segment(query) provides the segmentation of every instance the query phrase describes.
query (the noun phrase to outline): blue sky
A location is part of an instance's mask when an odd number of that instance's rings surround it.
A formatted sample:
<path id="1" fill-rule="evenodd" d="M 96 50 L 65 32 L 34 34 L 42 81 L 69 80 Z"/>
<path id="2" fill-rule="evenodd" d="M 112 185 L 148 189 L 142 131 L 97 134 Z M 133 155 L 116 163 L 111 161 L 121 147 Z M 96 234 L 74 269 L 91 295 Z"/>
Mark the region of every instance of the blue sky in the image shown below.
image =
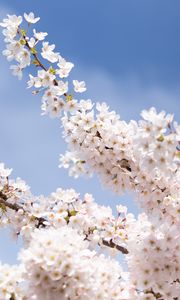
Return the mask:
<path id="1" fill-rule="evenodd" d="M 180 119 L 179 105 L 180 97 L 180 20 L 179 16 L 180 4 L 179 0 L 123 0 L 113 0 L 109 1 L 99 0 L 83 1 L 85 0 L 47 1 L 0 0 L 0 19 L 4 18 L 7 13 L 23 14 L 25 12 L 33 11 L 42 18 L 36 27 L 40 30 L 48 32 L 48 42 L 56 44 L 57 50 L 66 58 L 75 63 L 75 68 L 72 74 L 74 78 L 86 81 L 88 90 L 85 96 L 95 101 L 105 101 L 126 120 L 137 119 L 141 110 L 155 105 L 159 110 L 164 109 L 168 112 L 174 112 L 176 120 Z M 61 130 L 59 121 L 40 116 L 40 98 L 32 96 L 30 91 L 26 89 L 26 79 L 28 75 L 20 82 L 10 74 L 9 66 L 4 57 L 0 54 L 0 134 L 1 138 L 0 161 L 4 161 L 7 166 L 14 168 L 13 177 L 19 176 L 27 181 L 35 194 L 48 194 L 60 186 L 65 188 L 73 187 L 83 195 L 86 192 L 92 193 L 100 204 L 104 203 L 113 207 L 120 202 L 127 203 L 130 211 L 136 211 L 135 207 L 130 196 L 117 197 L 102 189 L 96 176 L 92 180 L 82 179 L 74 180 L 68 177 L 67 171 L 58 169 L 58 156 L 65 151 L 66 147 L 61 137 Z M 0 242 L 5 240 L 0 247 L 0 260 L 14 262 L 18 246 L 11 243 L 3 230 Z M 0 39 L 0 52 L 4 49 L 3 39 L 1 34 Z"/>

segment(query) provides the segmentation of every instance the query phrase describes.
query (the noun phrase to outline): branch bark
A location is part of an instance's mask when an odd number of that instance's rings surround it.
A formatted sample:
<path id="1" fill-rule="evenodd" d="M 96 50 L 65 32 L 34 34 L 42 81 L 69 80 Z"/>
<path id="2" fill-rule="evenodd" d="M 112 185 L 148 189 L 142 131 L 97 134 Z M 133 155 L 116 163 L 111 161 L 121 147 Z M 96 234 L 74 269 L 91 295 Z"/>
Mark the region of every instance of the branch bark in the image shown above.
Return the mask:
<path id="1" fill-rule="evenodd" d="M 128 254 L 129 253 L 127 249 L 125 247 L 118 245 L 117 245 L 111 240 L 109 241 L 103 240 L 103 245 L 104 245 L 111 248 L 116 249 L 124 254 Z"/>
<path id="2" fill-rule="evenodd" d="M 0 204 L 2 204 L 7 207 L 17 212 L 18 210 L 22 209 L 24 211 L 23 207 L 15 203 L 14 204 L 10 203 L 7 201 L 8 199 L 6 195 L 4 193 L 0 192 Z"/>

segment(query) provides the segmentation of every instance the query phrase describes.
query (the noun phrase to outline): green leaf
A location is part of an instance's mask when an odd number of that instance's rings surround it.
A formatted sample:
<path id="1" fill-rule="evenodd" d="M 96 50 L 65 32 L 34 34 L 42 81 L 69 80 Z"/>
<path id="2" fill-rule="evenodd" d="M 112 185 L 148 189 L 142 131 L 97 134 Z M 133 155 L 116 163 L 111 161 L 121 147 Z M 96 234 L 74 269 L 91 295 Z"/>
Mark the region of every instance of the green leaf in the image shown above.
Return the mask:
<path id="1" fill-rule="evenodd" d="M 68 94 L 65 96 L 66 98 L 67 103 L 68 101 L 72 101 L 73 97 L 71 94 Z"/>
<path id="2" fill-rule="evenodd" d="M 180 151 L 178 151 L 177 156 L 180 160 Z"/>
<path id="3" fill-rule="evenodd" d="M 5 205 L 1 203 L 0 205 L 0 209 L 1 209 L 3 213 L 7 211 L 7 209 Z"/>
<path id="4" fill-rule="evenodd" d="M 69 221 L 70 217 L 68 216 L 64 218 L 67 223 L 69 223 Z"/>
<path id="5" fill-rule="evenodd" d="M 21 39 L 20 42 L 21 45 L 25 45 L 26 43 L 27 42 L 23 39 Z"/>
<path id="6" fill-rule="evenodd" d="M 32 64 L 36 65 L 34 66 L 39 66 L 39 62 L 35 59 L 36 60 L 32 60 Z"/>
<path id="7" fill-rule="evenodd" d="M 161 135 L 156 139 L 160 142 L 163 142 L 164 141 L 164 137 L 165 136 Z"/>
<path id="8" fill-rule="evenodd" d="M 30 50 L 31 54 L 37 54 L 37 50 L 35 48 L 31 48 Z"/>
<path id="9" fill-rule="evenodd" d="M 37 217 L 33 216 L 31 216 L 30 221 L 33 222 L 37 220 Z"/>
<path id="10" fill-rule="evenodd" d="M 70 215 L 73 216 L 77 215 L 76 214 L 76 212 L 77 211 L 74 210 L 70 211 Z"/>
<path id="11" fill-rule="evenodd" d="M 23 37 L 27 36 L 26 35 L 26 30 L 22 29 L 21 28 L 20 32 Z"/>
<path id="12" fill-rule="evenodd" d="M 54 76 L 56 73 L 55 69 L 51 66 L 49 69 L 49 73 L 53 74 Z"/>

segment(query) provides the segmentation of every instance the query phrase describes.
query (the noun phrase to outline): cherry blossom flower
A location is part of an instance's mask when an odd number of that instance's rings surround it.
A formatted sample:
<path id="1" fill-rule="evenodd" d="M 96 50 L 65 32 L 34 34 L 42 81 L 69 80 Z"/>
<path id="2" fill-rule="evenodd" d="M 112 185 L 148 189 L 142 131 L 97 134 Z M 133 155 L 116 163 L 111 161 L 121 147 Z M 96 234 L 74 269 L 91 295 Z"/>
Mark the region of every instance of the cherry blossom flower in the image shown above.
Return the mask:
<path id="1" fill-rule="evenodd" d="M 24 13 L 24 17 L 27 22 L 33 24 L 37 23 L 40 19 L 40 17 L 36 17 L 36 19 L 33 12 L 28 13 L 30 14 Z"/>
<path id="2" fill-rule="evenodd" d="M 12 74 L 15 76 L 17 76 L 19 80 L 21 80 L 23 75 L 22 70 L 22 68 L 18 65 L 11 65 L 10 68 L 12 70 Z"/>
<path id="3" fill-rule="evenodd" d="M 22 22 L 23 21 L 22 16 L 11 15 L 7 15 L 8 18 L 7 19 L 3 19 L 3 22 L 0 23 L 0 26 L 5 27 L 15 27 L 17 28 Z"/>
<path id="4" fill-rule="evenodd" d="M 59 53 L 55 53 L 53 50 L 55 49 L 55 45 L 49 45 L 49 43 L 47 42 L 43 42 L 43 45 L 41 54 L 44 59 L 46 59 L 52 63 L 54 63 L 58 61 L 59 57 Z"/>
<path id="5" fill-rule="evenodd" d="M 11 174 L 12 170 L 12 169 L 5 168 L 4 163 L 0 163 L 0 177 L 6 178 L 7 177 Z"/>
<path id="6" fill-rule="evenodd" d="M 59 78 L 63 78 L 68 77 L 71 70 L 74 66 L 74 64 L 70 62 L 67 62 L 64 58 L 60 57 L 59 58 L 59 63 L 56 65 L 60 68 L 57 70 L 56 69 L 56 74 L 57 74 L 61 77 Z"/>
<path id="7" fill-rule="evenodd" d="M 80 82 L 77 80 L 73 80 L 73 83 L 75 92 L 80 93 L 84 92 L 85 90 L 86 92 L 86 86 L 84 81 L 80 81 Z"/>
<path id="8" fill-rule="evenodd" d="M 36 32 L 36 29 L 33 29 L 33 31 L 35 39 L 39 40 L 40 41 L 44 40 L 45 38 L 48 34 L 49 33 L 43 32 Z"/>

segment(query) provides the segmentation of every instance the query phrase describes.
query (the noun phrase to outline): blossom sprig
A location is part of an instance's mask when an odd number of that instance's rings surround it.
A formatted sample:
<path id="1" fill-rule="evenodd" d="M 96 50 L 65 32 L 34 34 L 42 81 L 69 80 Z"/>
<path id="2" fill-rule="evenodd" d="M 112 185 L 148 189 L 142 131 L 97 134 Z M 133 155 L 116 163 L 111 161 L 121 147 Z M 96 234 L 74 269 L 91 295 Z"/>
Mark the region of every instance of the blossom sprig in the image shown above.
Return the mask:
<path id="1" fill-rule="evenodd" d="M 78 194 L 73 190 L 65 190 L 59 189 L 48 198 L 42 197 L 35 197 L 29 193 L 28 187 L 21 181 L 15 182 L 8 178 L 12 169 L 6 169 L 4 164 L 0 163 L 1 169 L 0 173 L 1 181 L 0 203 L 5 206 L 0 208 L 2 212 L 1 219 L 1 224 L 4 226 L 11 224 L 15 232 L 22 235 L 29 245 L 29 249 L 22 252 L 21 257 L 23 263 L 16 271 L 19 279 L 15 282 L 11 276 L 10 279 L 11 289 L 8 288 L 4 289 L 4 284 L 0 288 L 0 293 L 4 295 L 15 294 L 19 300 L 21 295 L 28 294 L 26 290 L 22 292 L 20 282 L 25 280 L 27 284 L 31 286 L 29 290 L 40 298 L 44 296 L 44 283 L 48 282 L 49 293 L 54 292 L 54 285 L 62 276 L 62 271 L 57 264 L 57 260 L 52 251 L 52 256 L 45 248 L 51 246 L 49 239 L 52 231 L 54 241 L 64 230 L 70 232 L 65 235 L 63 244 L 69 254 L 67 243 L 75 238 L 75 233 L 86 241 L 91 249 L 97 249 L 97 244 L 101 247 L 111 247 L 126 254 L 126 258 L 129 269 L 128 284 L 122 283 L 121 292 L 130 300 L 133 294 L 133 299 L 142 299 L 147 296 L 158 300 L 154 295 L 160 295 L 164 300 L 177 299 L 179 292 L 179 269 L 180 259 L 178 250 L 180 245 L 178 224 L 175 223 L 170 227 L 167 221 L 156 229 L 153 223 L 149 221 L 147 215 L 143 214 L 139 215 L 138 222 L 131 214 L 127 214 L 127 208 L 120 205 L 117 207 L 118 217 L 114 218 L 110 209 L 96 204 L 91 195 L 86 194 L 83 200 L 80 199 Z M 88 265 L 95 262 L 100 264 L 99 257 L 90 255 L 86 264 Z M 44 262 L 39 263 L 40 248 L 43 254 L 48 253 L 48 257 L 44 257 Z M 36 253 L 33 249 L 36 244 L 37 257 L 34 261 L 35 265 L 29 264 L 33 262 L 30 254 L 34 255 Z M 76 272 L 76 265 L 79 271 L 81 267 L 78 259 L 77 264 L 72 265 L 72 273 Z M 8 269 L 6 265 L 2 267 L 2 281 L 4 282 L 3 274 Z M 48 279 L 44 272 L 48 266 L 52 266 L 48 274 Z M 42 242 L 43 236 L 48 238 L 48 243 L 44 241 L 42 249 Z M 79 278 L 78 285 L 86 284 L 81 280 L 84 276 Z M 36 277 L 38 276 L 38 285 L 33 284 Z M 40 270 L 35 267 L 36 263 L 41 265 Z M 37 248 L 37 240 L 40 244 L 39 251 Z M 125 252 L 125 248 L 121 245 L 126 245 L 128 252 Z M 89 274 L 87 270 L 85 272 L 87 276 L 95 276 Z M 62 259 L 60 252 L 55 252 Z M 58 290 L 54 297 L 60 294 Z M 113 295 L 117 293 L 113 288 Z M 34 238 L 34 246 L 33 245 L 32 235 Z M 73 252 L 77 251 L 77 245 Z M 69 264 L 68 258 L 65 263 Z M 109 260 L 108 265 L 112 264 Z M 69 246 L 72 247 L 72 241 Z M 103 259 L 104 264 L 107 261 Z M 30 270 L 36 270 L 35 273 Z M 72 285 L 70 291 L 74 288 Z M 22 272 L 22 268 L 26 270 Z"/>
<path id="2" fill-rule="evenodd" d="M 78 194 L 72 189 L 66 191 L 59 189 L 48 198 L 42 196 L 38 197 L 34 197 L 30 192 L 28 187 L 23 181 L 19 180 L 15 181 L 8 179 L 8 184 L 6 181 L 11 172 L 1 162 L 0 179 L 0 196 L 1 226 L 5 227 L 11 225 L 15 234 L 21 234 L 26 242 L 29 246 L 28 250 L 24 250 L 21 256 L 22 264 L 16 267 L 17 278 L 8 275 L 16 268 L 6 265 L 1 265 L 1 278 L 0 295 L 3 295 L 3 299 L 11 299 L 7 297 L 12 297 L 23 300 L 27 297 L 35 296 L 39 299 L 44 299 L 44 291 L 41 287 L 51 279 L 51 284 L 48 288 L 50 297 L 56 297 L 61 293 L 59 289 L 55 291 L 54 287 L 61 278 L 63 282 L 58 282 L 58 285 L 61 290 L 64 285 L 64 281 L 66 266 L 73 262 L 71 272 L 69 274 L 73 290 L 75 287 L 71 273 L 75 274 L 76 270 L 81 273 L 81 269 L 80 262 L 85 261 L 82 265 L 83 274 L 85 274 L 87 279 L 92 285 L 88 289 L 91 295 L 95 280 L 99 285 L 103 284 L 98 274 L 104 273 L 104 264 L 107 264 L 107 271 L 111 272 L 108 266 L 112 264 L 112 267 L 118 264 L 96 253 L 91 249 L 97 249 L 97 246 L 108 248 L 112 248 L 117 251 L 127 254 L 128 252 L 124 246 L 127 244 L 126 223 L 126 219 L 128 225 L 128 215 L 118 215 L 117 219 L 113 218 L 111 209 L 96 204 L 91 195 L 86 194 L 83 200 L 80 199 Z M 63 245 L 67 252 L 67 257 L 61 257 L 64 252 L 61 246 L 62 253 L 57 251 L 58 258 L 63 260 L 63 266 L 58 265 L 56 259 L 52 257 L 55 249 L 52 249 L 52 253 L 49 252 L 49 241 L 51 234 L 54 241 L 54 246 L 60 248 L 54 239 L 55 235 L 58 239 L 58 243 L 61 243 L 58 237 L 59 234 L 63 236 Z M 31 264 L 33 272 L 29 269 L 30 253 L 37 253 L 34 263 L 36 264 L 39 254 L 33 250 L 33 235 L 34 237 L 34 243 L 38 237 L 40 250 L 47 254 L 50 259 L 48 263 L 46 256 L 44 262 L 38 262 L 39 270 Z M 129 285 L 119 281 L 120 273 L 117 273 L 117 289 L 103 291 L 103 293 L 113 293 L 114 297 L 118 297 L 117 290 L 123 294 L 129 295 Z M 82 257 L 77 247 L 77 238 L 85 243 L 87 249 L 82 251 Z M 87 283 L 83 281 L 84 275 L 81 275 L 77 281 L 78 286 L 83 286 L 87 288 Z M 21 287 L 29 285 L 34 285 L 35 278 L 39 282 L 35 290 L 31 288 L 27 290 Z M 52 273 L 48 279 L 46 277 L 46 267 L 52 265 Z M 41 244 L 43 236 L 48 237 L 48 241 L 44 240 L 43 244 L 46 250 L 44 251 Z M 87 266 L 91 265 L 93 272 L 88 273 Z M 95 288 L 94 293 L 94 297 L 98 297 L 99 293 Z M 68 249 L 72 248 L 72 256 L 70 259 L 70 254 Z M 64 294 L 70 290 L 63 288 Z M 55 269 L 51 263 L 57 264 Z M 44 272 L 37 278 L 40 271 Z M 103 280 L 104 284 L 110 282 Z M 94 267 L 98 264 L 98 270 Z M 112 280 L 115 275 L 113 272 Z M 32 293 L 30 296 L 28 290 Z M 86 292 L 82 290 L 81 294 Z M 41 236 L 40 240 L 38 236 Z"/>
<path id="3" fill-rule="evenodd" d="M 44 40 L 48 33 L 44 32 L 36 32 L 36 29 L 33 29 L 33 36 L 28 36 L 28 30 L 22 29 L 21 27 L 23 20 L 21 16 L 8 16 L 8 18 L 3 20 L 3 21 L 0 25 L 5 28 L 3 32 L 7 46 L 3 53 L 9 61 L 15 60 L 18 63 L 10 66 L 12 73 L 20 79 L 22 79 L 24 69 L 32 64 L 43 70 L 37 72 L 37 76 L 30 75 L 28 83 L 28 88 L 32 87 L 36 89 L 32 93 L 37 94 L 43 91 L 42 104 L 43 115 L 49 113 L 51 117 L 56 117 L 60 115 L 63 110 L 72 110 L 73 106 L 77 108 L 76 102 L 73 98 L 71 93 L 67 93 L 69 89 L 68 85 L 68 81 L 64 81 L 69 75 L 74 65 L 73 63 L 67 61 L 57 52 L 55 52 L 55 45 L 51 45 Z M 84 81 L 73 80 L 73 85 L 75 93 L 81 93 L 86 91 L 86 86 Z M 24 17 L 25 21 L 28 23 L 28 27 L 33 24 L 39 21 L 39 17 L 36 19 L 33 13 L 27 14 L 25 12 Z M 42 46 L 40 51 L 41 59 L 38 53 L 38 47 L 40 42 L 42 42 Z M 46 67 L 42 60 L 46 60 L 46 64 L 57 64 L 57 67 L 50 65 Z M 72 102 L 69 104 L 69 99 Z"/>
<path id="4" fill-rule="evenodd" d="M 29 287 L 29 296 L 37 295 L 37 299 L 44 299 L 45 295 L 48 294 L 47 299 L 51 298 L 52 299 L 83 299 L 84 296 L 87 299 L 105 299 L 109 297 L 114 300 L 124 296 L 122 294 L 129 294 L 128 289 L 123 282 L 122 275 L 123 277 L 122 271 L 117 261 L 107 259 L 102 255 L 98 256 L 95 252 L 88 249 L 88 242 L 83 238 L 85 237 L 79 235 L 76 230 L 69 227 L 61 227 L 61 230 L 53 229 L 35 231 L 32 236 L 32 238 L 28 248 L 20 252 L 20 257 L 25 267 L 25 274 L 24 276 Z M 109 286 L 113 286 L 112 290 Z M 73 240 L 71 239 L 73 235 Z"/>
<path id="5" fill-rule="evenodd" d="M 38 22 L 40 19 L 40 17 L 36 17 L 36 19 L 33 12 L 28 13 L 30 14 L 24 13 L 24 17 L 26 21 L 30 24 L 34 24 Z"/>
<path id="6" fill-rule="evenodd" d="M 28 246 L 21 250 L 19 257 L 21 264 L 19 267 L 15 266 L 11 267 L 7 265 L 0 265 L 1 274 L 0 275 L 0 282 L 1 280 L 0 291 L 1 299 L 16 299 L 20 300 L 29 299 L 49 300 L 72 299 L 76 300 L 85 299 L 93 299 L 98 300 L 111 299 L 115 300 L 124 299 L 132 299 L 137 293 L 133 287 L 128 281 L 126 274 L 122 269 L 117 261 L 106 257 L 102 254 L 98 255 L 95 251 L 88 249 L 88 242 L 84 239 L 83 235 L 80 236 L 76 230 L 64 225 L 60 230 L 51 228 L 47 229 L 35 230 L 32 234 L 31 240 Z"/>
<path id="7" fill-rule="evenodd" d="M 15 181 L 10 179 L 7 183 L 4 179 L 12 170 L 4 168 L 4 164 L 0 164 L 0 166 L 3 166 L 0 171 L 0 209 L 2 213 L 1 216 L 1 226 L 3 227 L 11 225 L 14 231 L 17 235 L 21 234 L 27 241 L 32 231 L 36 228 L 46 227 L 60 228 L 65 225 L 78 230 L 79 234 L 84 234 L 93 248 L 99 246 L 105 246 L 121 252 L 127 255 L 128 251 L 126 248 L 128 237 L 126 231 L 126 222 L 128 225 L 129 216 L 126 212 L 122 216 L 118 215 L 117 218 L 114 217 L 110 208 L 96 204 L 91 194 L 85 194 L 84 198 L 81 200 L 78 193 L 76 193 L 73 189 L 65 190 L 58 188 L 56 192 L 52 193 L 49 197 L 45 197 L 41 196 L 37 197 L 31 194 L 28 186 L 19 178 Z"/>
<path id="8" fill-rule="evenodd" d="M 71 175 L 77 177 L 81 174 L 91 174 L 95 172 L 98 174 L 104 186 L 110 188 L 116 193 L 120 194 L 125 191 L 135 191 L 138 196 L 138 202 L 151 218 L 155 217 L 156 220 L 163 221 L 164 217 L 170 218 L 171 222 L 179 222 L 180 218 L 179 212 L 180 198 L 180 192 L 179 188 L 180 182 L 180 160 L 178 156 L 179 132 L 179 126 L 173 119 L 173 115 L 166 115 L 164 111 L 158 114 L 154 108 L 142 112 L 143 119 L 138 122 L 132 121 L 128 123 L 120 119 L 119 115 L 114 112 L 109 111 L 108 107 L 105 103 L 101 104 L 97 103 L 95 109 L 93 104 L 89 100 L 81 105 L 81 109 L 71 114 L 66 114 L 62 119 L 64 130 L 64 137 L 71 150 L 60 156 L 60 167 L 69 168 Z M 173 132 L 169 130 L 169 123 L 176 129 Z"/>

